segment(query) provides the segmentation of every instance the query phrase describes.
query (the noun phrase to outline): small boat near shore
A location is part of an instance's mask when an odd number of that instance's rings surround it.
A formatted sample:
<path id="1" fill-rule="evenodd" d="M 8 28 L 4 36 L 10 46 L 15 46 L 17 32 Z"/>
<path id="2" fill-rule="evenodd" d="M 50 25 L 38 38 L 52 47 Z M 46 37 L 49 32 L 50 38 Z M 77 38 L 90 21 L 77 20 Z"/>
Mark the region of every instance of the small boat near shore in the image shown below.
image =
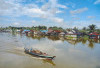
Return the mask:
<path id="1" fill-rule="evenodd" d="M 25 48 L 23 49 L 25 49 L 25 53 L 38 57 L 39 57 L 52 60 L 53 59 L 57 56 L 51 56 L 38 50 L 31 49 Z"/>

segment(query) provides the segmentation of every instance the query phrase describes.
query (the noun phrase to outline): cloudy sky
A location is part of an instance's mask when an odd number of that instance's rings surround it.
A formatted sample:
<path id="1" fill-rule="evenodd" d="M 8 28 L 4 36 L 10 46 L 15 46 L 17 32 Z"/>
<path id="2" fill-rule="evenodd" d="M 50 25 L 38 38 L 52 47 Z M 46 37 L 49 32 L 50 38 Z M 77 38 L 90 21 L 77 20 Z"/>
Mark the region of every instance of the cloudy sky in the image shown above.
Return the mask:
<path id="1" fill-rule="evenodd" d="M 44 25 L 49 27 L 50 26 L 57 26 L 65 28 L 73 27 L 72 28 L 76 26 L 76 27 L 81 28 L 85 26 L 87 27 L 88 25 L 93 24 L 97 25 L 98 28 L 100 28 L 100 0 L 0 0 L 0 26 L 33 26 Z"/>

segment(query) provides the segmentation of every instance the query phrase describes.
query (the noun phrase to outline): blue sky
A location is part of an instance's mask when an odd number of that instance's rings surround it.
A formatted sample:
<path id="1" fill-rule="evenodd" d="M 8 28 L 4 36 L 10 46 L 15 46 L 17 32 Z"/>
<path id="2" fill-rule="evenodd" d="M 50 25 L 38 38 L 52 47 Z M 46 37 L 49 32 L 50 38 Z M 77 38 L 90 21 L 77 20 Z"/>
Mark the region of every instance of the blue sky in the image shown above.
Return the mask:
<path id="1" fill-rule="evenodd" d="M 49 27 L 50 26 L 56 26 L 66 28 L 71 28 L 76 27 L 80 28 L 87 27 L 89 25 L 93 24 L 97 25 L 98 28 L 100 28 L 100 0 L 0 0 L 0 27 L 11 26 L 33 26 L 44 25 Z"/>

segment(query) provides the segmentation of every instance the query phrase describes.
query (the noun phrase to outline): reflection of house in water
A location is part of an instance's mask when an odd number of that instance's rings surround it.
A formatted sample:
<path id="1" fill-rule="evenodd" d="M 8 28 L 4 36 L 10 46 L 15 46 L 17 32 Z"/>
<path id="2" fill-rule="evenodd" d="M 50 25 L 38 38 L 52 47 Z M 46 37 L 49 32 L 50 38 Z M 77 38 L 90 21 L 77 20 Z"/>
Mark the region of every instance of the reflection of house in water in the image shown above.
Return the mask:
<path id="1" fill-rule="evenodd" d="M 47 36 L 48 39 L 52 40 L 56 41 L 54 40 L 59 40 L 59 37 L 55 36 Z"/>
<path id="2" fill-rule="evenodd" d="M 93 32 L 89 34 L 89 38 L 92 39 L 100 39 L 100 34 L 96 33 L 97 32 Z"/>
<path id="3" fill-rule="evenodd" d="M 91 48 L 94 48 L 94 44 L 92 40 L 89 40 L 89 44 L 87 45 Z"/>
<path id="4" fill-rule="evenodd" d="M 78 38 L 77 40 L 78 44 L 80 42 L 82 42 L 82 44 L 87 44 L 85 43 L 89 40 L 82 38 Z"/>
<path id="5" fill-rule="evenodd" d="M 66 39 L 64 37 L 60 37 L 59 35 L 59 39 L 64 41 Z"/>
<path id="6" fill-rule="evenodd" d="M 45 36 L 41 36 L 35 35 L 36 36 L 32 36 L 31 35 L 32 39 L 36 39 L 41 40 L 43 38 L 45 38 Z"/>
<path id="7" fill-rule="evenodd" d="M 37 35 L 27 34 L 25 35 L 29 38 L 36 39 L 41 40 L 39 39 L 45 38 L 45 36 Z"/>
<path id="8" fill-rule="evenodd" d="M 78 43 L 77 40 L 73 40 L 67 39 L 66 41 L 70 43 L 75 45 L 76 44 Z"/>
<path id="9" fill-rule="evenodd" d="M 94 39 L 95 44 L 96 43 L 100 43 L 100 39 Z"/>
<path id="10" fill-rule="evenodd" d="M 87 45 L 91 48 L 94 48 L 94 44 L 96 43 L 100 43 L 100 40 L 96 39 L 89 39 L 89 44 Z"/>
<path id="11" fill-rule="evenodd" d="M 84 44 L 88 41 L 84 39 L 83 39 L 81 40 L 83 45 Z"/>

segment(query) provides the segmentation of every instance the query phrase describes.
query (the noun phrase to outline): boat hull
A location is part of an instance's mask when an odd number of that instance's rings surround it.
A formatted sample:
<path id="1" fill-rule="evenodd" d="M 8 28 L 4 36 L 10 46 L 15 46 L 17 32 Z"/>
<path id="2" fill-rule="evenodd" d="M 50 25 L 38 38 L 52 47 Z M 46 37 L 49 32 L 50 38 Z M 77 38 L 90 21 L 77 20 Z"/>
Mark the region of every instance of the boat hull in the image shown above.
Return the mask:
<path id="1" fill-rule="evenodd" d="M 27 50 L 25 50 L 25 53 L 35 56 L 48 59 L 54 59 L 55 56 L 48 56 L 36 54 L 37 53 L 30 52 Z"/>

